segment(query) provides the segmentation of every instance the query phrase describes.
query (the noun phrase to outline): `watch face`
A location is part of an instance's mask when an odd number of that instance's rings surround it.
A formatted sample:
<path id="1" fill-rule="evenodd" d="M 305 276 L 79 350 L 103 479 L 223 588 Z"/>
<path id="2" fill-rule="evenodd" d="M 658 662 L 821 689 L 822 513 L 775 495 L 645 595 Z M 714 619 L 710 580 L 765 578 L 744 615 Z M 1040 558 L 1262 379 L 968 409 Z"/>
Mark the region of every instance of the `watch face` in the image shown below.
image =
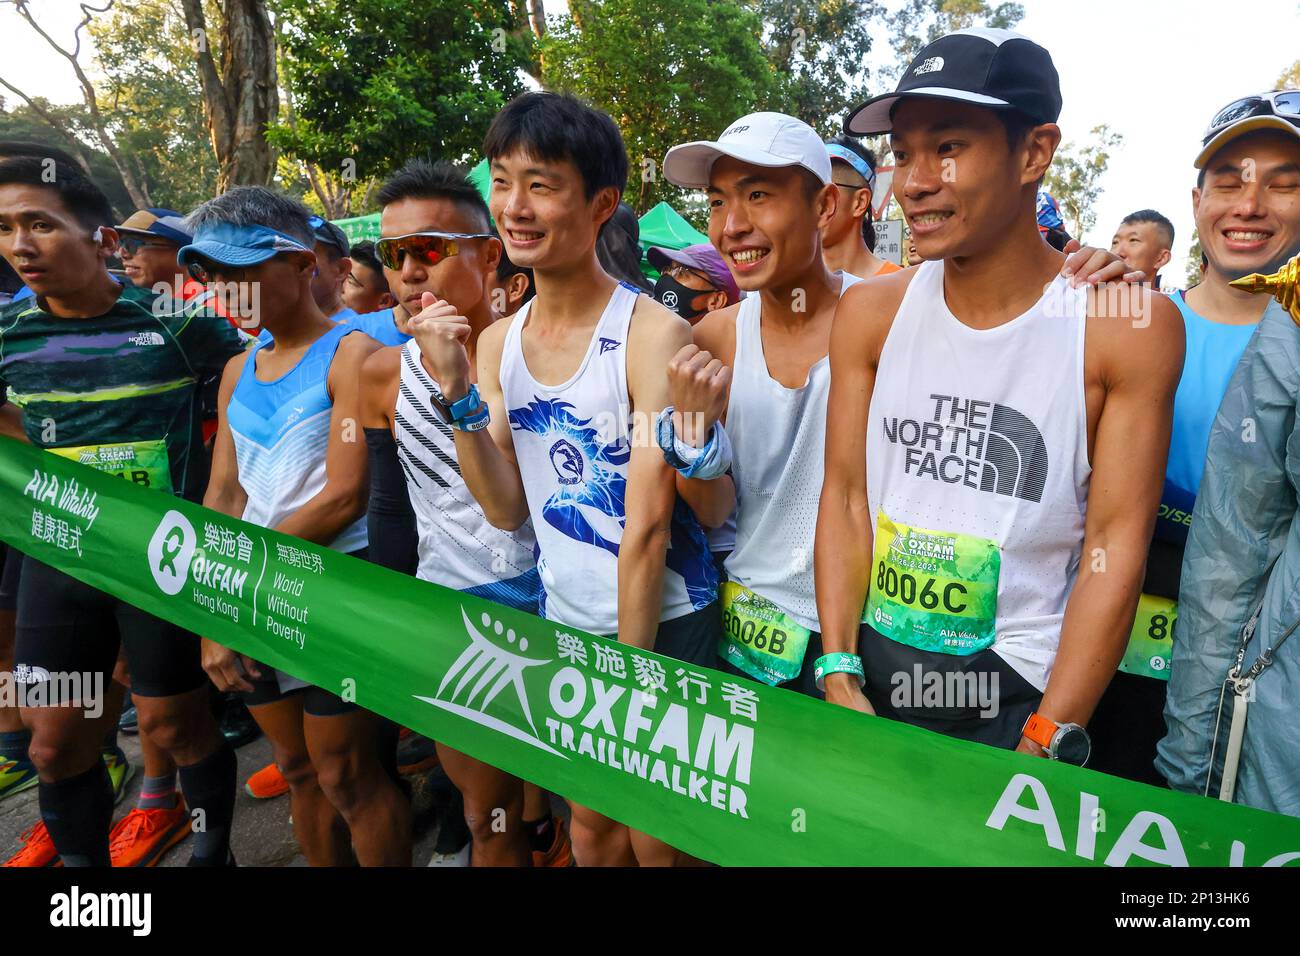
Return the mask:
<path id="1" fill-rule="evenodd" d="M 1055 757 L 1062 762 L 1077 766 L 1084 766 L 1089 758 L 1091 746 L 1089 737 L 1084 729 L 1078 726 L 1066 727 L 1058 738 Z"/>

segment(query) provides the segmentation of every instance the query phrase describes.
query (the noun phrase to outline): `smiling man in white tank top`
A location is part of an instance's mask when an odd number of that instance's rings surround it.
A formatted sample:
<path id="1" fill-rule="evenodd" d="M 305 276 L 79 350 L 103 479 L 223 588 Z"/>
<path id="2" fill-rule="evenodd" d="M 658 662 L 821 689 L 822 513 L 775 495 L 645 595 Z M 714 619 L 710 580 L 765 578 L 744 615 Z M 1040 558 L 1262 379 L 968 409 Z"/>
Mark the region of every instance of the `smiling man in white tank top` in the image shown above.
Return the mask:
<path id="1" fill-rule="evenodd" d="M 512 263 L 533 269 L 537 295 L 514 316 L 487 327 L 478 337 L 476 386 L 472 388 L 465 343 L 471 324 L 446 303 L 434 303 L 411 322 L 425 363 L 451 407 L 455 446 L 465 482 L 493 526 L 514 531 L 531 517 L 538 544 L 543 615 L 548 619 L 693 663 L 712 665 L 717 627 L 716 574 L 701 525 L 677 495 L 671 472 L 653 441 L 633 442 L 632 416 L 649 421 L 670 401 L 666 364 L 691 339 L 688 322 L 604 273 L 594 252 L 600 229 L 616 210 L 629 168 L 625 148 L 612 119 L 569 96 L 527 92 L 505 106 L 488 131 L 484 146 L 492 177 L 489 205 Z M 571 825 L 574 855 L 582 866 L 677 862 L 680 853 L 576 804 Z"/>
<path id="2" fill-rule="evenodd" d="M 834 215 L 837 198 L 826 148 L 811 126 L 784 114 L 761 112 L 739 118 L 714 142 L 687 143 L 670 149 L 664 163 L 665 176 L 680 187 L 706 189 L 710 208 L 709 238 L 748 295 L 741 303 L 710 313 L 694 327 L 694 343 L 680 351 L 669 367 L 674 405 L 672 438 L 696 450 L 722 439 L 712 431 L 724 429 L 732 449 L 730 472 L 715 478 L 695 477 L 664 430 L 665 458 L 680 469 L 680 492 L 707 526 L 718 526 L 736 509 L 736 544 L 724 563 L 728 580 L 722 584 L 723 622 L 718 654 L 731 672 L 816 695 L 811 662 L 822 654 L 812 574 L 812 542 L 823 470 L 825 410 L 830 377 L 828 350 L 836 303 L 858 277 L 828 270 L 822 259 L 820 231 Z"/>
<path id="3" fill-rule="evenodd" d="M 1063 258 L 1040 239 L 1035 220 L 1035 193 L 1060 140 L 1058 76 L 1046 50 L 1010 31 L 978 29 L 943 36 L 917 55 L 895 91 L 851 111 L 845 130 L 857 134 L 890 133 L 896 168 L 894 189 L 925 262 L 918 268 L 857 285 L 842 298 L 832 337 L 826 471 L 815 542 L 818 605 L 827 655 L 822 664 L 828 701 L 993 745 L 1082 764 L 1090 746 L 1084 728 L 1124 651 L 1140 588 L 1168 448 L 1173 396 L 1182 362 L 1182 331 L 1173 305 L 1138 286 L 1102 287 L 1093 296 L 1059 276 Z"/>

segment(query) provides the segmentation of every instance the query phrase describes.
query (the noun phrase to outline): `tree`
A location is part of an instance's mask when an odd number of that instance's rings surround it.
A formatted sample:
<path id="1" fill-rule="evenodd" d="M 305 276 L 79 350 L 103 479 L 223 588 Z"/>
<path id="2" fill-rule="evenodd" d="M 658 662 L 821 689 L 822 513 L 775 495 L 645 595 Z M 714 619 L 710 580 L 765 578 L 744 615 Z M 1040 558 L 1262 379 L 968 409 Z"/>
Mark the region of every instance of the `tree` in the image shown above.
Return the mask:
<path id="1" fill-rule="evenodd" d="M 1300 60 L 1297 60 L 1291 67 L 1280 75 L 1275 86 L 1277 90 L 1292 89 L 1300 89 Z"/>
<path id="2" fill-rule="evenodd" d="M 1202 259 L 1203 251 L 1198 229 L 1193 229 L 1193 241 L 1189 250 L 1186 262 L 1186 283 L 1185 288 L 1190 289 L 1201 282 L 1203 278 L 1202 271 Z"/>
<path id="3" fill-rule="evenodd" d="M 1095 223 L 1094 203 L 1101 192 L 1100 181 L 1106 170 L 1111 151 L 1123 143 L 1123 135 L 1112 132 L 1106 123 L 1091 129 L 1092 145 L 1082 146 L 1072 143 L 1063 143 L 1058 149 L 1044 181 L 1044 187 L 1057 200 L 1071 235 L 1080 239 Z"/>
<path id="4" fill-rule="evenodd" d="M 525 42 L 508 0 L 433 0 L 414 5 L 407 0 L 276 0 L 285 86 L 292 92 L 285 115 L 269 135 L 287 157 L 304 163 L 314 192 L 330 216 L 351 213 L 358 188 L 381 177 L 416 152 L 463 162 L 475 157 L 490 121 L 509 98 L 522 89 L 517 70 L 529 61 Z"/>
<path id="5" fill-rule="evenodd" d="M 99 83 L 110 131 L 122 150 L 136 159 L 151 197 L 159 204 L 184 211 L 215 194 L 219 170 L 207 134 L 197 70 L 185 21 L 171 0 L 122 0 L 109 16 L 88 27 L 95 41 L 96 61 L 104 78 Z"/>
<path id="6" fill-rule="evenodd" d="M 895 83 L 906 67 L 927 44 L 950 32 L 977 27 L 1012 29 L 1024 18 L 1024 8 L 1020 3 L 1006 2 L 993 6 L 983 0 L 906 0 L 901 7 L 886 16 L 892 48 L 895 54 L 895 61 L 883 71 Z"/>
<path id="7" fill-rule="evenodd" d="M 622 132 L 632 164 L 625 198 L 641 213 L 663 199 L 680 203 L 680 193 L 660 176 L 660 165 L 669 147 L 694 139 L 713 139 L 736 117 L 764 107 L 780 108 L 780 84 L 761 44 L 762 21 L 752 8 L 726 0 L 588 0 L 570 4 L 570 16 L 552 19 L 547 35 L 540 43 L 546 85 L 575 93 L 611 115 Z"/>
<path id="8" fill-rule="evenodd" d="M 5 0 L 49 48 L 68 62 L 82 90 L 85 107 L 85 122 L 116 168 L 134 204 L 139 207 L 152 205 L 138 158 L 121 150 L 108 129 L 108 122 L 101 109 L 97 92 L 81 63 L 83 31 L 96 15 L 106 13 L 113 7 L 114 0 L 106 0 L 103 7 L 95 7 L 85 1 L 80 4 L 83 16 L 74 29 L 71 47 L 62 45 L 42 27 L 33 14 L 28 0 Z M 54 130 L 58 131 L 65 140 L 77 140 L 76 132 L 68 127 L 65 120 L 9 81 L 0 78 L 0 85 L 19 97 Z"/>
<path id="9" fill-rule="evenodd" d="M 275 156 L 266 135 L 267 128 L 277 119 L 278 103 L 275 35 L 264 0 L 224 0 L 220 7 L 217 33 L 210 32 L 203 0 L 180 0 L 198 72 L 209 136 L 219 168 L 218 191 L 240 184 L 265 185 L 275 172 Z M 212 50 L 214 38 L 221 65 Z"/>
<path id="10" fill-rule="evenodd" d="M 874 0 L 755 0 L 750 4 L 762 19 L 764 51 L 778 80 L 780 111 L 799 117 L 828 137 L 841 131 L 841 118 L 848 109 L 869 97 L 866 63 L 872 46 L 869 28 L 879 11 Z"/>

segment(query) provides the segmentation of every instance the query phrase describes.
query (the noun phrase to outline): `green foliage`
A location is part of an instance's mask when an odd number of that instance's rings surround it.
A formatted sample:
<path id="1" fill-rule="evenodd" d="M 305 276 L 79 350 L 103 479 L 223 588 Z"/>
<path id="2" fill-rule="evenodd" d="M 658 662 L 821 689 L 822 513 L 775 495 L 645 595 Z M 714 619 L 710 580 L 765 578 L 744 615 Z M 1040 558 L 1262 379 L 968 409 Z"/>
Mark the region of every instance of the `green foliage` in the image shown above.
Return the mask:
<path id="1" fill-rule="evenodd" d="M 271 5 L 279 20 L 281 71 L 292 102 L 291 111 L 267 136 L 289 158 L 314 166 L 347 201 L 339 211 L 351 213 L 350 201 L 409 157 L 424 154 L 466 163 L 475 157 L 492 116 L 522 88 L 517 69 L 528 61 L 527 33 L 518 29 L 507 0 L 273 0 Z"/>
<path id="2" fill-rule="evenodd" d="M 166 0 L 119 0 L 107 15 L 92 21 L 88 29 L 93 38 L 102 79 L 97 82 L 97 98 L 118 149 L 139 167 L 153 203 L 185 212 L 215 194 L 218 170 L 208 134 L 191 40 L 178 9 Z"/>
<path id="3" fill-rule="evenodd" d="M 1091 144 L 1084 146 L 1064 142 L 1057 150 L 1051 167 L 1044 181 L 1044 186 L 1058 201 L 1067 229 L 1073 237 L 1080 238 L 1095 224 L 1096 216 L 1094 206 L 1101 189 L 1100 181 L 1106 170 L 1111 152 L 1122 144 L 1123 136 L 1112 131 L 1105 123 L 1091 129 Z"/>
<path id="4" fill-rule="evenodd" d="M 950 32 L 975 27 L 1013 29 L 1024 17 L 1024 8 L 1020 3 L 1006 2 L 994 6 L 982 0 L 906 0 L 901 7 L 886 16 L 892 48 L 895 55 L 895 62 L 885 70 L 891 80 L 896 82 L 906 67 L 927 44 Z"/>
<path id="5" fill-rule="evenodd" d="M 1300 60 L 1297 60 L 1294 64 L 1280 75 L 1276 83 L 1276 89 L 1300 89 Z"/>
<path id="6" fill-rule="evenodd" d="M 872 46 L 868 27 L 880 11 L 874 0 L 754 0 L 749 4 L 762 19 L 764 50 L 777 78 L 778 92 L 772 107 L 806 121 L 827 138 L 840 132 L 842 116 L 851 107 L 870 97 L 866 63 Z"/>
<path id="7" fill-rule="evenodd" d="M 1186 277 L 1185 288 L 1190 289 L 1202 281 L 1201 262 L 1203 251 L 1198 229 L 1193 229 L 1193 241 L 1188 253 L 1186 264 Z"/>
<path id="8" fill-rule="evenodd" d="M 5 100 L 0 97 L 0 138 L 50 144 L 84 159 L 94 180 L 106 194 L 116 211 L 126 217 L 134 207 L 121 176 L 105 151 L 87 144 L 92 138 L 84 104 L 54 105 L 41 98 L 35 98 L 39 106 L 53 116 L 67 128 L 73 130 L 79 138 L 69 140 L 51 126 L 29 106 L 20 102 L 10 111 Z"/>

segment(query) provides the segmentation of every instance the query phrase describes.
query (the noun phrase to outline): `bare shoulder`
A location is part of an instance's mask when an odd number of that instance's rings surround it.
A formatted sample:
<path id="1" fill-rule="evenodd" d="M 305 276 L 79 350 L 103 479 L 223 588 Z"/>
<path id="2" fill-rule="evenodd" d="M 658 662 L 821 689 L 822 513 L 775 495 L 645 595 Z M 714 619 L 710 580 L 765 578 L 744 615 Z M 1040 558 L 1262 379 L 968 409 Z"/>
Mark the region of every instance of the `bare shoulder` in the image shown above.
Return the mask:
<path id="1" fill-rule="evenodd" d="M 707 351 L 722 359 L 725 364 L 733 364 L 735 349 L 736 325 L 741 304 L 739 302 L 724 308 L 707 313 L 693 328 L 693 338 L 696 345 L 702 350 Z"/>
<path id="2" fill-rule="evenodd" d="M 635 353 L 643 355 L 646 349 L 656 353 L 667 352 L 670 357 L 691 341 L 691 327 L 687 321 L 647 295 L 639 295 L 634 305 L 628 334 L 630 346 L 635 344 Z"/>
<path id="3" fill-rule="evenodd" d="M 364 359 L 361 369 L 361 378 L 363 386 L 381 388 L 392 383 L 400 374 L 401 346 L 380 347 L 371 353 Z"/>
<path id="4" fill-rule="evenodd" d="M 838 348 L 849 348 L 878 357 L 905 294 L 917 270 L 911 268 L 883 275 L 877 275 L 855 283 L 842 294 L 836 310 L 832 335 L 832 354 Z"/>
<path id="5" fill-rule="evenodd" d="M 1087 336 L 1093 353 L 1100 362 L 1096 371 L 1105 379 L 1151 376 L 1176 382 L 1182 368 L 1185 332 L 1181 316 L 1176 306 L 1168 296 L 1136 283 L 1105 283 L 1088 292 Z"/>
<path id="6" fill-rule="evenodd" d="M 490 356 L 494 358 L 495 364 L 499 364 L 500 356 L 503 350 L 505 338 L 512 324 L 521 321 L 521 312 L 517 312 L 513 315 L 501 318 L 492 323 L 482 330 L 477 341 L 477 350 L 480 357 Z"/>
<path id="7" fill-rule="evenodd" d="M 358 330 L 354 333 L 345 334 L 339 341 L 337 355 L 347 360 L 360 364 L 371 354 L 384 347 L 380 343 L 362 331 Z"/>

